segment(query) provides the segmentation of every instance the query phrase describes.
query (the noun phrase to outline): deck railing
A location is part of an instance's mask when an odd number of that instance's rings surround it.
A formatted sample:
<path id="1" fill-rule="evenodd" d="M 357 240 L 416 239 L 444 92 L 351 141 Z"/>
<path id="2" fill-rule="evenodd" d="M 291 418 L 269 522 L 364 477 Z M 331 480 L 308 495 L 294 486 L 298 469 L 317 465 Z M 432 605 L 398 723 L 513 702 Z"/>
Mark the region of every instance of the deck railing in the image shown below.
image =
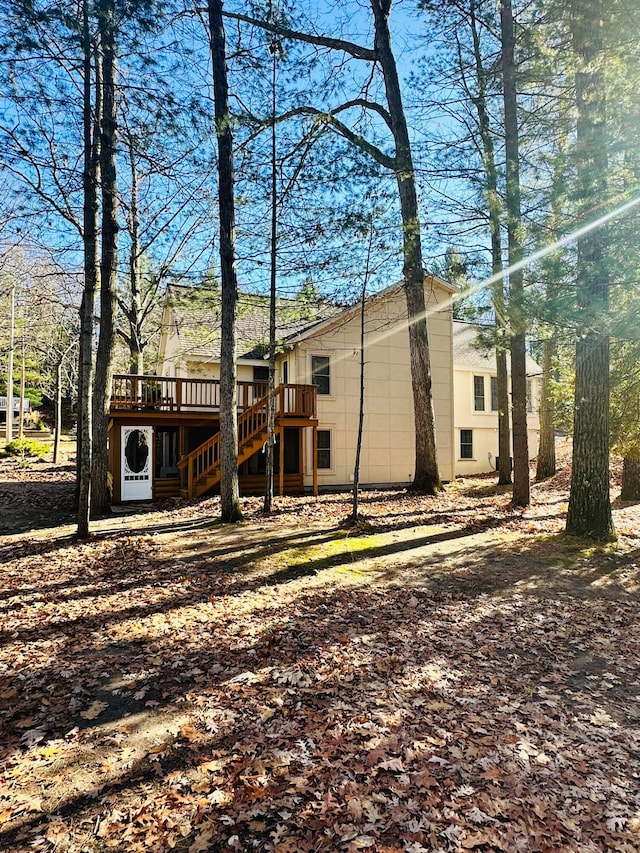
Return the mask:
<path id="1" fill-rule="evenodd" d="M 149 410 L 169 412 L 182 412 L 205 411 L 215 413 L 220 410 L 220 382 L 216 379 L 181 378 L 117 374 L 113 378 L 111 410 L 128 411 Z M 292 417 L 316 417 L 316 385 L 284 384 L 277 388 L 278 399 L 276 405 L 280 415 Z M 267 395 L 268 383 L 240 381 L 237 385 L 238 410 L 243 412 Z"/>
<path id="2" fill-rule="evenodd" d="M 150 410 L 164 412 L 187 412 L 202 411 L 215 413 L 220 411 L 220 381 L 215 379 L 178 378 L 155 376 L 142 376 L 118 374 L 113 377 L 111 407 L 113 411 L 129 411 Z M 258 400 L 266 395 L 269 386 L 264 382 L 250 382 L 242 381 L 237 383 L 238 392 L 238 410 L 243 411 L 249 408 Z M 290 386 L 294 387 L 310 387 L 308 386 Z"/>
<path id="3" fill-rule="evenodd" d="M 277 396 L 276 405 L 276 410 L 279 416 L 290 417 L 317 418 L 317 386 L 313 385 L 289 384 L 282 384 L 277 387 L 276 392 Z"/>

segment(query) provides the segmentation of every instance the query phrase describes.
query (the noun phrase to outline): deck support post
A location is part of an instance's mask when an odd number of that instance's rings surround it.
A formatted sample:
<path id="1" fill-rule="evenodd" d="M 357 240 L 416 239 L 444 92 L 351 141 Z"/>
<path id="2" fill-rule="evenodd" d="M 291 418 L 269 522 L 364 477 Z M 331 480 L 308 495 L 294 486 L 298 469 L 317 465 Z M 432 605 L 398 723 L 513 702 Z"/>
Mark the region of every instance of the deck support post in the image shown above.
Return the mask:
<path id="1" fill-rule="evenodd" d="M 318 497 L 318 469 L 317 465 L 318 449 L 318 431 L 317 426 L 313 425 L 313 450 L 312 459 L 313 481 L 313 493 L 314 497 Z"/>
<path id="2" fill-rule="evenodd" d="M 279 430 L 280 441 L 279 450 L 279 495 L 282 496 L 284 495 L 284 434 L 284 428 L 280 427 Z"/>

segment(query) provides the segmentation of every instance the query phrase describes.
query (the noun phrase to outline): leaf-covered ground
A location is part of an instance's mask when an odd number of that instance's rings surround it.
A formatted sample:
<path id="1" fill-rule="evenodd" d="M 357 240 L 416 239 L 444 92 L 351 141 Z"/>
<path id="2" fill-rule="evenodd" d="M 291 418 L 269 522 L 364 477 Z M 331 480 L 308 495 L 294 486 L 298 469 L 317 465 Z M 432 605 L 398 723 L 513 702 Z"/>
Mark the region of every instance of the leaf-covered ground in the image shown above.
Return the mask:
<path id="1" fill-rule="evenodd" d="M 510 510 L 508 494 L 485 479 L 457 483 L 436 499 L 389 492 L 363 495 L 365 522 L 356 529 L 340 525 L 349 510 L 349 496 L 276 500 L 276 514 L 264 519 L 257 499 L 245 500 L 246 522 L 233 528 L 216 525 L 217 502 L 179 503 L 104 520 L 88 543 L 73 543 L 71 517 L 72 472 L 40 463 L 27 471 L 3 462 L 0 481 L 5 536 L 1 537 L 0 650 L 0 848 L 4 851 L 300 851 L 640 851 L 640 515 L 637 504 L 616 505 L 619 545 L 599 548 L 561 534 L 567 497 L 567 471 L 533 490 L 534 504 L 526 512 Z"/>

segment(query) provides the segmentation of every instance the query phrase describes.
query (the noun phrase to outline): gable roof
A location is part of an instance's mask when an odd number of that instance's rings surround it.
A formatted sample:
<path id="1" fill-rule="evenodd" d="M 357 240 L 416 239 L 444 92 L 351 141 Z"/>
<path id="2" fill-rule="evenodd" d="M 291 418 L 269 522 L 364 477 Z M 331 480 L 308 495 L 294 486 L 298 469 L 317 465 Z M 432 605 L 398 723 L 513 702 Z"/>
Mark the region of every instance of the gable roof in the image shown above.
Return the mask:
<path id="1" fill-rule="evenodd" d="M 458 320 L 453 320 L 453 357 L 454 369 L 470 370 L 496 374 L 496 363 L 495 350 L 493 346 L 484 346 L 481 342 L 481 332 L 491 332 L 493 327 L 486 325 L 470 323 Z M 526 360 L 526 371 L 528 376 L 541 374 L 542 370 L 538 363 L 527 353 Z M 507 352 L 508 369 L 510 369 L 510 356 Z"/>
<path id="2" fill-rule="evenodd" d="M 169 285 L 166 296 L 172 330 L 180 340 L 179 349 L 184 357 L 192 356 L 200 359 L 216 361 L 220 358 L 221 324 L 221 296 L 219 290 L 179 285 Z M 244 359 L 263 359 L 269 339 L 269 296 L 239 292 L 236 331 L 238 357 Z M 338 313 L 338 309 L 323 302 L 309 306 L 294 299 L 278 298 L 276 314 L 276 339 L 281 341 L 303 329 L 315 325 L 326 315 Z"/>
<path id="3" fill-rule="evenodd" d="M 360 300 L 354 304 L 341 309 L 323 319 L 292 335 L 286 341 L 290 343 L 295 343 L 319 331 L 323 330 L 337 321 L 343 321 L 353 314 L 360 311 Z M 400 291 L 403 287 L 404 282 L 400 281 L 369 295 L 366 301 L 383 299 Z M 439 287 L 450 295 L 458 293 L 457 288 L 437 276 L 425 273 L 425 283 L 429 281 Z"/>
<path id="4" fill-rule="evenodd" d="M 181 356 L 210 361 L 219 361 L 221 333 L 221 295 L 219 289 L 172 284 L 166 288 L 166 308 L 170 310 L 169 321 L 180 342 L 178 347 Z M 276 314 L 276 338 L 278 342 L 291 345 L 360 310 L 359 303 L 346 307 L 322 301 L 309 305 L 294 299 L 278 298 Z M 262 360 L 266 352 L 269 338 L 269 296 L 261 294 L 239 292 L 236 334 L 239 359 Z M 430 281 L 449 294 L 457 293 L 457 289 L 437 276 L 425 275 L 425 281 Z M 402 281 L 370 295 L 368 299 L 382 299 L 401 289 Z"/>

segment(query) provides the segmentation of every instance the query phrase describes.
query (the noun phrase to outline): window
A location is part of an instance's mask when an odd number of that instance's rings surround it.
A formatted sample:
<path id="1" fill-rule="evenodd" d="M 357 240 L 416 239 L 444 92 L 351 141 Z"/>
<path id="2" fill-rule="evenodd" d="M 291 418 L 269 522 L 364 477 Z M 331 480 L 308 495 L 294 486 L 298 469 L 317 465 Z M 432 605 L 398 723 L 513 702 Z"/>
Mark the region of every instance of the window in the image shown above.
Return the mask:
<path id="1" fill-rule="evenodd" d="M 496 412 L 499 410 L 498 395 L 498 388 L 497 377 L 492 376 L 490 380 L 491 386 L 491 411 Z"/>
<path id="2" fill-rule="evenodd" d="M 474 376 L 474 407 L 475 411 L 485 411 L 485 403 L 484 376 Z"/>
<path id="3" fill-rule="evenodd" d="M 281 369 L 282 381 L 283 384 L 288 384 L 289 380 L 288 375 L 288 361 L 283 361 Z"/>
<path id="4" fill-rule="evenodd" d="M 527 408 L 527 412 L 532 413 L 533 411 L 533 398 L 532 381 L 528 378 L 526 385 Z"/>
<path id="5" fill-rule="evenodd" d="M 317 393 L 323 395 L 330 395 L 330 365 L 328 356 L 320 356 L 312 355 L 311 360 L 312 384 L 317 385 Z"/>
<path id="6" fill-rule="evenodd" d="M 268 383 L 269 379 L 269 366 L 253 366 L 253 383 Z"/>
<path id="7" fill-rule="evenodd" d="M 178 428 L 157 428 L 155 431 L 155 477 L 162 479 L 170 478 L 179 476 L 179 472 L 177 466 L 179 456 L 178 451 Z"/>
<path id="8" fill-rule="evenodd" d="M 469 429 L 460 429 L 460 459 L 473 459 L 473 431 Z"/>
<path id="9" fill-rule="evenodd" d="M 331 434 L 330 430 L 317 430 L 317 465 L 318 469 L 331 469 Z"/>

